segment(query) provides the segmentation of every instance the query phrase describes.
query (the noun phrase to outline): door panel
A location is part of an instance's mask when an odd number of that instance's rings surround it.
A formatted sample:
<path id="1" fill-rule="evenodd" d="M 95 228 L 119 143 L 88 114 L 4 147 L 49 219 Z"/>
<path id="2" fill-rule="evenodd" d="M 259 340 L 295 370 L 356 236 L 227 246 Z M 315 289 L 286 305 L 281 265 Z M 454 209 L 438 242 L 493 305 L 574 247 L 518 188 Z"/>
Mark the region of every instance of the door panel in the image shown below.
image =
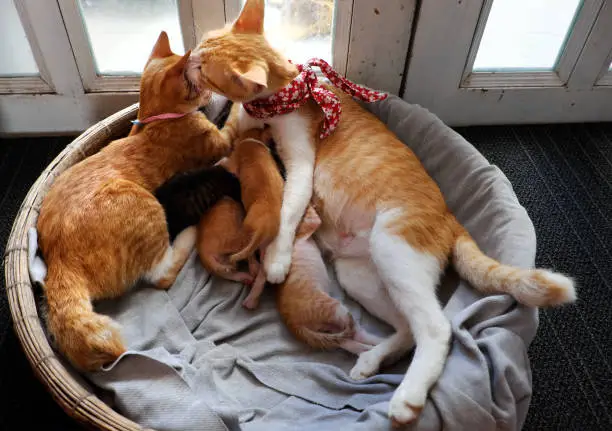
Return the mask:
<path id="1" fill-rule="evenodd" d="M 425 106 L 451 125 L 594 121 L 612 120 L 612 87 L 597 84 L 598 77 L 609 62 L 609 53 L 612 48 L 612 2 L 599 0 L 465 0 L 460 2 L 444 3 L 444 7 L 436 1 L 422 3 L 406 79 L 404 100 Z"/>

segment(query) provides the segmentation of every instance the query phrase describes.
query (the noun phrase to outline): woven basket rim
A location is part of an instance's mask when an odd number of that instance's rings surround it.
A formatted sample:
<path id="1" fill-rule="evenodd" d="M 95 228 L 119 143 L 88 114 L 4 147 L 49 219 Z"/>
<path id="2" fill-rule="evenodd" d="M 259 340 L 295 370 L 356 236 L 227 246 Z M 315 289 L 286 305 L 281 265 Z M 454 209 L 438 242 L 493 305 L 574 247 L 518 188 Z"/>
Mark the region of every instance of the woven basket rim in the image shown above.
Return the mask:
<path id="1" fill-rule="evenodd" d="M 14 330 L 35 374 L 44 385 L 58 404 L 71 416 L 90 428 L 103 430 L 144 431 L 143 427 L 126 418 L 114 410 L 101 400 L 73 375 L 74 371 L 68 368 L 52 348 L 45 334 L 36 305 L 36 299 L 29 275 L 27 246 L 28 242 L 28 230 L 35 226 L 41 203 L 54 179 L 64 170 L 103 148 L 114 138 L 126 135 L 130 125 L 129 121 L 136 118 L 138 107 L 136 103 L 114 114 L 92 126 L 70 143 L 45 169 L 30 189 L 21 205 L 13 224 L 4 255 L 6 291 L 13 321 Z"/>

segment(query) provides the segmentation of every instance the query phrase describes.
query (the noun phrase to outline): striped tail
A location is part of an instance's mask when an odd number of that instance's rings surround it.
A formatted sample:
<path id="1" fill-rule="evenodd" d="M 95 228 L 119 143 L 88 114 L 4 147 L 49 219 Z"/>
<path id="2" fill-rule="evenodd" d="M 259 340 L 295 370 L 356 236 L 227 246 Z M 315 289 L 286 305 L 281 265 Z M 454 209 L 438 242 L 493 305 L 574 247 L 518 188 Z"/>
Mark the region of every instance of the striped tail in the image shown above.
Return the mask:
<path id="1" fill-rule="evenodd" d="M 233 254 L 229 256 L 229 261 L 233 264 L 246 259 L 250 257 L 262 246 L 263 238 L 263 230 L 259 229 L 254 231 L 250 236 L 248 244 L 244 248 Z M 243 229 L 243 232 L 248 230 L 250 229 Z"/>
<path id="2" fill-rule="evenodd" d="M 99 314 L 94 311 L 86 285 L 88 279 L 65 269 L 58 271 L 59 265 L 49 265 L 49 273 L 45 282 L 44 290 L 48 306 L 46 319 L 48 329 L 55 343 L 59 349 L 70 361 L 78 369 L 86 371 L 98 371 L 102 366 L 113 362 L 126 350 L 121 337 L 119 325 L 109 317 Z"/>
<path id="3" fill-rule="evenodd" d="M 453 265 L 461 277 L 466 280 L 476 289 L 481 292 L 490 294 L 503 293 L 510 294 L 519 302 L 526 305 L 536 307 L 555 306 L 576 301 L 576 293 L 573 280 L 561 274 L 542 269 L 523 269 L 502 264 L 484 254 L 467 231 L 457 221 L 457 230 L 458 234 L 453 249 Z"/>
<path id="4" fill-rule="evenodd" d="M 350 348 L 346 348 L 345 344 L 352 348 L 351 341 L 355 344 L 362 344 L 353 340 L 355 333 L 355 323 L 351 314 L 339 304 L 340 309 L 335 312 L 334 320 L 324 321 L 312 321 L 299 325 L 286 319 L 285 322 L 296 338 L 314 348 L 324 350 L 330 350 L 338 348 L 344 348 L 351 351 Z"/>

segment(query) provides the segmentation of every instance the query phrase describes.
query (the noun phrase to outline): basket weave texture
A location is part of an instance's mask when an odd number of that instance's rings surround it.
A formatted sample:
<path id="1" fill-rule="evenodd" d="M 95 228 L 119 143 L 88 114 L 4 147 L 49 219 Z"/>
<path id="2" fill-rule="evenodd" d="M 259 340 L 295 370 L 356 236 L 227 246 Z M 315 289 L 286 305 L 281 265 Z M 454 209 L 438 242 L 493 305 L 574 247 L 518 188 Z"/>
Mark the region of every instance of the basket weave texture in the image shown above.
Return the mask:
<path id="1" fill-rule="evenodd" d="M 36 304 L 36 299 L 28 270 L 28 230 L 35 226 L 42 202 L 55 178 L 71 166 L 97 152 L 113 140 L 128 134 L 131 125 L 129 121 L 136 118 L 138 104 L 134 104 L 92 126 L 67 146 L 43 172 L 31 188 L 22 204 L 14 222 L 4 255 L 5 273 L 5 284 L 16 334 L 35 373 L 44 384 L 58 404 L 71 416 L 92 429 L 141 431 L 145 429 L 112 409 L 95 395 L 84 381 L 52 348 L 45 334 Z"/>

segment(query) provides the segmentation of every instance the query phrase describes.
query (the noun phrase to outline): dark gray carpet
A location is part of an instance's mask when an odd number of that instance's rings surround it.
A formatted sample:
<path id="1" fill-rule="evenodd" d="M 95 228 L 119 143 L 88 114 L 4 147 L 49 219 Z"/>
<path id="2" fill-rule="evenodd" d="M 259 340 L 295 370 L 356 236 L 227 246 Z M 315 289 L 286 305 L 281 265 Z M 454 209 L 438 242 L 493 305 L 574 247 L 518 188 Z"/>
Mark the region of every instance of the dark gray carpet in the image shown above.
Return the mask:
<path id="1" fill-rule="evenodd" d="M 0 430 L 36 430 L 41 429 L 70 431 L 82 429 L 56 404 L 33 373 L 28 362 L 12 329 L 12 322 L 4 285 L 4 268 L 2 267 L 0 302 Z M 13 220 L 30 187 L 42 171 L 72 139 L 66 138 L 39 138 L 35 139 L 5 139 L 0 141 L 0 243 L 2 247 L 2 255 L 12 227 Z"/>
<path id="2" fill-rule="evenodd" d="M 574 305 L 559 309 L 541 311 L 539 331 L 529 351 L 533 372 L 533 398 L 525 430 L 612 430 L 612 281 L 612 142 L 612 124 L 601 125 L 561 125 L 555 126 L 467 128 L 458 130 L 493 163 L 498 165 L 511 181 L 520 201 L 526 208 L 535 226 L 538 240 L 537 265 L 547 267 L 572 275 L 578 283 L 579 301 Z"/>
<path id="3" fill-rule="evenodd" d="M 521 202 L 527 209 L 535 225 L 538 236 L 537 265 L 554 268 L 571 275 L 578 281 L 580 299 L 576 305 L 554 310 L 541 311 L 539 332 L 529 351 L 533 370 L 534 394 L 525 430 L 612 430 L 612 246 L 612 124 L 593 125 L 566 125 L 522 127 L 483 127 L 463 128 L 458 130 L 509 177 Z M 0 429 L 14 430 L 23 429 L 73 430 L 80 429 L 54 402 L 34 376 L 14 334 L 5 292 L 3 288 L 0 299 Z M 2 246 L 6 243 L 13 219 L 26 193 L 41 171 L 70 140 L 65 138 L 0 140 L 0 239 Z"/>

